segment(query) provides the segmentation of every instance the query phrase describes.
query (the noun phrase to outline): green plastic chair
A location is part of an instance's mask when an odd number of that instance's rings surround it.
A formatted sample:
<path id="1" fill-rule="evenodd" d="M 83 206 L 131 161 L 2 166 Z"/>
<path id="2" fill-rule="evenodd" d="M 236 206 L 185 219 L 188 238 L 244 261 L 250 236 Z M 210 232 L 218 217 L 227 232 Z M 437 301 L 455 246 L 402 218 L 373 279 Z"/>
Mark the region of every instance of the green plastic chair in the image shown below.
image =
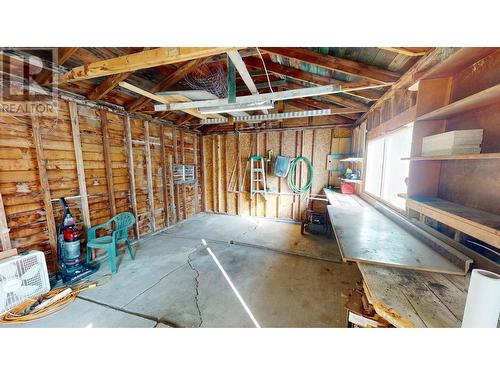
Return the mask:
<path id="1" fill-rule="evenodd" d="M 132 259 L 135 259 L 128 235 L 128 228 L 136 223 L 134 215 L 129 212 L 124 212 L 117 215 L 108 221 L 100 225 L 88 229 L 87 245 L 86 252 L 86 260 L 88 264 L 91 259 L 91 249 L 93 248 L 106 249 L 108 253 L 108 257 L 112 274 L 117 272 L 116 262 L 117 250 L 117 245 L 124 242 L 126 243 L 129 253 Z M 110 227 L 113 231 L 110 237 L 108 236 L 96 237 L 96 232 L 99 228 Z M 114 231 L 113 228 L 113 222 L 114 224 Z"/>

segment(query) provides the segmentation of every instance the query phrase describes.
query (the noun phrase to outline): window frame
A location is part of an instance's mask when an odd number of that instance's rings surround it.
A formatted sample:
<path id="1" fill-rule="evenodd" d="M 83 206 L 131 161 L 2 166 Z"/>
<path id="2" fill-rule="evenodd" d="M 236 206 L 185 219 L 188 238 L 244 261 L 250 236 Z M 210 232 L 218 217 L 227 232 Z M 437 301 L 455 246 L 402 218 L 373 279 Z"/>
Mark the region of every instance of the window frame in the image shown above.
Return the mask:
<path id="1" fill-rule="evenodd" d="M 363 183 L 362 190 L 363 194 L 365 194 L 370 198 L 383 205 L 397 212 L 402 214 L 406 214 L 406 207 L 403 209 L 396 206 L 392 203 L 367 191 L 366 190 L 366 179 L 367 175 L 366 171 L 368 162 L 367 154 L 368 142 L 383 138 L 384 139 L 383 150 L 382 167 L 382 172 L 380 182 L 380 192 L 382 197 L 382 189 L 385 175 L 386 171 L 385 169 L 386 161 L 386 143 L 385 138 L 389 135 L 396 132 L 403 130 L 403 128 L 408 127 L 413 128 L 414 124 L 413 121 L 397 128 L 392 131 L 371 139 L 366 138 L 365 147 L 364 146 L 365 154 L 363 170 L 363 176 L 365 177 L 365 181 Z M 413 130 L 412 133 L 412 138 L 411 142 L 413 142 Z"/>

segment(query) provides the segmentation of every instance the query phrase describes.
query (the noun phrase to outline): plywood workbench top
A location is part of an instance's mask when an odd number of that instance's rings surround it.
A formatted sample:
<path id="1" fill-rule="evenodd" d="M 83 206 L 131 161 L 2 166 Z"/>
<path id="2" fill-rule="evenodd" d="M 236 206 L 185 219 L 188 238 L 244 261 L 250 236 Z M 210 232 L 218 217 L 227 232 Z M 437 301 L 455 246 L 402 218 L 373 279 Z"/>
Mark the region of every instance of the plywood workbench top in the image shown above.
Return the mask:
<path id="1" fill-rule="evenodd" d="M 466 276 L 439 272 L 428 272 L 424 270 L 410 269 L 400 264 L 388 264 L 383 265 L 378 262 L 373 262 L 361 253 L 347 258 L 343 255 L 345 260 L 356 261 L 362 275 L 365 292 L 369 300 L 379 315 L 397 327 L 460 327 L 462 319 L 469 282 L 470 274 Z M 405 232 L 405 230 L 356 196 L 341 194 L 325 189 L 325 193 L 330 201 L 330 211 L 334 210 L 338 214 L 351 212 L 350 217 L 339 215 L 333 216 L 334 227 L 339 226 L 347 230 L 346 225 L 362 227 L 374 237 L 380 235 L 386 239 L 387 246 L 382 246 L 377 238 L 364 244 L 372 246 L 368 253 L 375 257 L 384 258 L 382 252 L 389 250 L 390 254 L 385 258 L 387 262 L 391 263 L 394 256 L 393 252 L 404 249 L 392 246 L 391 241 L 394 231 L 398 231 L 399 241 L 406 241 L 406 235 L 415 242 L 412 246 L 413 251 L 419 245 L 418 239 Z M 356 244 L 354 240 L 357 236 L 347 238 L 342 234 L 336 236 L 340 246 L 344 245 L 344 250 L 358 250 L 362 244 Z M 365 220 L 362 214 L 364 209 L 370 209 L 376 211 L 378 221 L 386 223 L 387 227 L 381 226 L 372 220 Z M 430 248 L 425 250 L 433 252 L 433 257 L 441 257 Z M 410 251 L 409 255 L 417 253 Z M 433 264 L 432 258 L 428 264 Z"/>

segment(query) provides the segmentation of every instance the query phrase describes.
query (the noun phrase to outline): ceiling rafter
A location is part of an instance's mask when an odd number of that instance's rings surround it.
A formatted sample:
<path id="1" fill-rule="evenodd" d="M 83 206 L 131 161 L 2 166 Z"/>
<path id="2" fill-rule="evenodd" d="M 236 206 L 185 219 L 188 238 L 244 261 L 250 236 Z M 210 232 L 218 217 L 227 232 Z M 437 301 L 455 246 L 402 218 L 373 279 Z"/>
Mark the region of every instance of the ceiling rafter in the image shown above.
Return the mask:
<path id="1" fill-rule="evenodd" d="M 62 48 L 58 48 L 58 54 L 57 63 L 60 65 L 64 64 L 78 49 L 78 47 L 66 47 Z M 43 85 L 44 84 L 48 83 L 52 77 L 52 71 L 48 70 L 45 69 L 37 75 L 35 79 L 38 83 Z"/>
<path id="2" fill-rule="evenodd" d="M 126 72 L 110 76 L 103 82 L 100 85 L 95 87 L 87 97 L 88 99 L 97 101 L 99 100 L 119 85 L 119 83 L 125 80 L 135 72 Z"/>
<path id="3" fill-rule="evenodd" d="M 192 102 L 189 98 L 180 95 L 164 96 L 160 96 L 135 86 L 126 82 L 120 82 L 119 85 L 124 88 L 130 91 L 164 104 L 169 104 L 183 102 Z M 203 119 L 211 117 L 219 118 L 223 116 L 217 114 L 209 115 L 204 115 L 200 113 L 195 109 L 184 109 L 181 111 L 191 114 L 196 117 Z"/>
<path id="4" fill-rule="evenodd" d="M 371 84 L 367 81 L 359 82 L 347 82 L 308 72 L 292 67 L 290 67 L 273 62 L 270 58 L 264 56 L 264 61 L 268 72 L 289 77 L 299 81 L 321 85 L 335 84 L 340 85 L 344 88 L 354 88 L 362 86 L 368 86 Z M 248 57 L 243 59 L 247 65 L 253 68 L 260 69 L 264 67 L 261 59 L 256 57 Z"/>
<path id="5" fill-rule="evenodd" d="M 412 57 L 421 56 L 425 55 L 432 48 L 424 47 L 377 47 L 384 50 L 385 50 Z"/>
<path id="6" fill-rule="evenodd" d="M 131 72 L 120 73 L 115 75 L 110 76 L 103 82 L 92 90 L 87 96 L 88 99 L 98 101 L 99 100 L 112 90 L 119 85 L 119 83 L 125 80 L 134 73 L 133 71 Z M 146 47 L 142 50 L 149 50 L 149 47 Z"/>
<path id="7" fill-rule="evenodd" d="M 360 113 L 366 112 L 365 110 L 353 108 L 343 107 L 338 106 L 332 103 L 326 103 L 310 98 L 300 98 L 293 101 L 295 101 L 309 106 L 313 108 L 322 109 L 330 109 L 334 113 L 350 119 L 356 120 L 361 117 Z"/>
<path id="8" fill-rule="evenodd" d="M 209 59 L 208 57 L 200 59 L 192 60 L 186 63 L 180 67 L 171 74 L 151 88 L 148 92 L 155 93 L 167 90 L 177 83 L 187 75 L 193 71 L 198 67 L 205 64 Z M 141 109 L 147 104 L 151 102 L 151 98 L 143 97 L 133 101 L 125 108 L 130 112 L 135 112 Z"/>
<path id="9" fill-rule="evenodd" d="M 264 60 L 268 71 L 274 74 L 288 77 L 298 81 L 319 85 L 334 84 L 338 84 L 345 88 L 353 88 L 370 86 L 371 82 L 365 80 L 354 82 L 347 82 L 304 71 L 293 67 L 288 67 L 274 62 L 270 59 L 264 56 Z M 374 100 L 378 100 L 383 93 L 372 89 L 366 89 L 364 90 L 349 92 L 345 94 L 358 97 L 372 101 Z M 260 58 L 252 57 L 247 57 L 244 60 L 247 65 L 255 69 L 262 69 L 263 67 L 262 61 Z"/>
<path id="10" fill-rule="evenodd" d="M 178 118 L 178 119 L 174 121 L 174 124 L 179 126 L 182 125 L 183 125 L 188 122 L 194 118 L 195 117 L 189 114 L 187 114 L 183 116 Z"/>
<path id="11" fill-rule="evenodd" d="M 88 64 L 74 68 L 62 76 L 60 82 L 70 82 L 95 78 L 150 68 L 162 65 L 171 64 L 198 59 L 224 53 L 234 48 L 214 47 L 162 47 L 117 57 Z"/>
<path id="12" fill-rule="evenodd" d="M 286 102 L 287 107 L 290 107 L 302 110 L 314 110 L 319 108 L 315 107 L 305 104 L 296 100 L 295 100 L 287 103 Z M 349 124 L 354 124 L 355 120 L 354 119 L 346 118 L 346 116 L 335 114 L 331 114 L 333 115 L 324 116 L 338 123 Z M 282 120 L 285 121 L 287 120 Z"/>
<path id="13" fill-rule="evenodd" d="M 357 109 L 361 109 L 367 111 L 369 110 L 370 106 L 355 100 L 347 98 L 346 97 L 334 94 L 327 94 L 320 97 L 329 101 L 342 106 Z M 293 83 L 289 83 L 288 86 L 291 89 L 299 89 L 307 87 L 299 84 Z"/>
<path id="14" fill-rule="evenodd" d="M 294 59 L 323 68 L 362 78 L 368 80 L 373 83 L 393 83 L 398 80 L 401 74 L 374 66 L 355 61 L 323 54 L 303 48 L 264 47 L 260 50 L 273 54 L 288 58 Z"/>

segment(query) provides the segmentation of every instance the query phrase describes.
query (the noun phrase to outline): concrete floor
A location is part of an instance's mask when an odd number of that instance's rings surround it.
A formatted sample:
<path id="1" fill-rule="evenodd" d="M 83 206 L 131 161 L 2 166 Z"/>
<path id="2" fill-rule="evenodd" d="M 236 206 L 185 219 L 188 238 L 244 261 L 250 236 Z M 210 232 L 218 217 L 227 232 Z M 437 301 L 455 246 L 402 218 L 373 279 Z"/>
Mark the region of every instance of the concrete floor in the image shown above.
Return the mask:
<path id="1" fill-rule="evenodd" d="M 83 292 L 71 306 L 43 320 L 22 325 L 24 327 L 254 327 L 252 321 L 207 250 L 200 243 L 204 238 L 261 327 L 346 327 L 342 291 L 352 288 L 361 277 L 356 265 L 341 262 L 336 242 L 320 236 L 300 235 L 300 225 L 261 219 L 209 214 L 197 215 L 162 232 L 141 241 L 135 245 L 136 258 L 133 262 L 127 254 L 120 252 L 118 272 L 101 287 Z M 110 273 L 107 261 L 102 263 L 95 279 Z"/>

